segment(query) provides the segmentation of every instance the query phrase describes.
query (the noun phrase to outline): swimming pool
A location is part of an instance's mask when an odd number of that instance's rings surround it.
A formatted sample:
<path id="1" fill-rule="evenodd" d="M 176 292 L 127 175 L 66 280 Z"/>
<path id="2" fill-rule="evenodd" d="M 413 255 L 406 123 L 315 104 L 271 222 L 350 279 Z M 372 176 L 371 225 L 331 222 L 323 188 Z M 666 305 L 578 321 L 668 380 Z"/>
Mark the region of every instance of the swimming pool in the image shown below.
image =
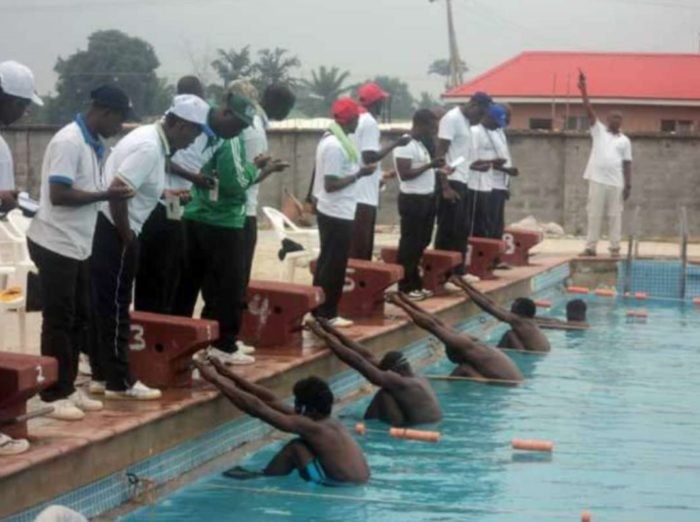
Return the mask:
<path id="1" fill-rule="evenodd" d="M 512 354 L 528 381 L 517 389 L 464 382 L 434 382 L 446 416 L 437 428 L 444 436 L 438 445 L 394 440 L 382 433 L 371 432 L 360 440 L 374 474 L 366 487 L 333 489 L 308 484 L 295 477 L 239 482 L 212 474 L 122 519 L 126 521 L 234 520 L 257 521 L 433 521 L 536 522 L 580 520 L 581 510 L 591 510 L 594 521 L 637 522 L 641 521 L 696 522 L 700 519 L 700 452 L 696 446 L 700 429 L 700 408 L 696 399 L 700 375 L 700 349 L 695 345 L 700 333 L 700 311 L 685 303 L 655 301 L 639 302 L 589 297 L 589 319 L 593 326 L 588 332 L 548 332 L 554 350 L 547 356 Z M 552 455 L 515 454 L 509 444 L 513 437 L 550 439 L 557 445 Z M 282 444 L 277 442 L 245 458 L 243 464 L 253 467 L 263 466 Z M 359 421 L 370 398 L 365 398 L 340 411 L 348 427 Z M 643 308 L 649 311 L 648 323 L 629 323 L 624 314 L 627 308 Z M 442 375 L 450 373 L 451 365 L 444 360 L 424 370 L 427 374 Z M 560 296 L 552 313 L 561 316 L 566 298 Z M 487 335 L 495 343 L 504 330 L 498 327 Z M 383 425 L 369 422 L 367 428 L 386 431 Z"/>

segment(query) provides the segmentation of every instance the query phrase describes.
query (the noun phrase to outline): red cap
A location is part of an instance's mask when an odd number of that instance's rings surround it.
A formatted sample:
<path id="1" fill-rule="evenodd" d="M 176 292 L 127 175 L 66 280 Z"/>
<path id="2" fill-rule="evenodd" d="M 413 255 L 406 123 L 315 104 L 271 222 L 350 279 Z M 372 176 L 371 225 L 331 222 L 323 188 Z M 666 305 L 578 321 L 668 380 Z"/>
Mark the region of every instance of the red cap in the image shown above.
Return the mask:
<path id="1" fill-rule="evenodd" d="M 332 107 L 332 114 L 337 123 L 343 125 L 348 123 L 359 116 L 360 112 L 360 106 L 355 101 L 348 97 L 342 97 L 335 101 Z"/>
<path id="2" fill-rule="evenodd" d="M 390 94 L 385 91 L 376 83 L 367 83 L 358 88 L 358 98 L 360 103 L 365 106 L 371 105 L 378 101 L 386 99 L 390 97 Z"/>

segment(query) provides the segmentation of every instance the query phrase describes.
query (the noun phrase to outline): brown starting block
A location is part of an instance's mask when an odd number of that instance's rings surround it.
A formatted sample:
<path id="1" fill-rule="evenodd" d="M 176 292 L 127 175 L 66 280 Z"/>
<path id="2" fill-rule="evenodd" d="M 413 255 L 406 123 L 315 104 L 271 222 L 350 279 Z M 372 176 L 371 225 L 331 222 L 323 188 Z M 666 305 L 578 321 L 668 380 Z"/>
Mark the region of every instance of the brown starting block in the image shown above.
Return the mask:
<path id="1" fill-rule="evenodd" d="M 444 292 L 444 286 L 455 268 L 461 263 L 462 257 L 458 252 L 442 250 L 434 250 L 426 249 L 421 259 L 422 279 L 423 288 L 437 294 Z M 386 263 L 391 263 L 396 264 L 398 256 L 398 248 L 385 248 L 381 250 L 382 260 Z"/>
<path id="2" fill-rule="evenodd" d="M 130 365 L 135 377 L 149 386 L 158 388 L 187 387 L 192 385 L 191 370 L 192 356 L 198 351 L 209 346 L 219 335 L 219 327 L 216 321 L 195 319 L 135 311 L 131 313 Z"/>
<path id="3" fill-rule="evenodd" d="M 58 376 L 58 364 L 55 358 L 4 352 L 0 352 L 0 423 L 22 416 L 26 414 L 26 402 L 37 393 L 56 383 Z M 27 438 L 27 422 L 23 421 L 1 427 L 1 431 L 12 438 Z"/>
<path id="4" fill-rule="evenodd" d="M 502 261 L 513 266 L 529 266 L 530 250 L 543 241 L 544 237 L 543 233 L 539 231 L 535 231 L 511 228 L 504 231 L 503 239 L 506 244 L 506 251 L 501 257 Z"/>
<path id="5" fill-rule="evenodd" d="M 401 280 L 403 276 L 403 267 L 394 264 L 380 263 L 356 259 L 350 259 L 346 273 L 345 285 L 339 305 L 339 312 L 344 315 L 356 317 L 365 317 L 384 313 L 384 294 L 387 288 Z M 314 272 L 316 267 L 315 259 L 311 264 L 311 271 Z"/>
<path id="6" fill-rule="evenodd" d="M 283 346 L 288 348 L 295 344 L 301 347 L 301 331 L 304 316 L 323 302 L 324 296 L 321 288 L 297 284 L 266 281 L 250 281 L 247 293 L 247 310 L 244 314 L 241 335 L 242 340 L 253 345 L 257 348 L 262 348 L 274 346 Z"/>
<path id="7" fill-rule="evenodd" d="M 469 273 L 478 277 L 483 280 L 495 279 L 496 277 L 493 273 L 496 261 L 502 257 L 506 250 L 506 245 L 503 240 L 473 237 L 469 239 L 469 248 L 467 256 L 466 265 Z"/>

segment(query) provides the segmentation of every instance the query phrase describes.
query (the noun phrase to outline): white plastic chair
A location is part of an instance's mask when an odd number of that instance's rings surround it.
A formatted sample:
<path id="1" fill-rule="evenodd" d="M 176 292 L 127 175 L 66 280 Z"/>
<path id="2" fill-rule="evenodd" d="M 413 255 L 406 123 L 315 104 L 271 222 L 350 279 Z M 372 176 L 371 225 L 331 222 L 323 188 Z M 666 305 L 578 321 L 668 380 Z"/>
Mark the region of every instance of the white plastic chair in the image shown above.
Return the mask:
<path id="1" fill-rule="evenodd" d="M 0 223 L 0 282 L 1 280 L 0 291 L 4 291 L 13 287 L 17 287 L 21 290 L 19 296 L 9 301 L 0 300 L 0 351 L 7 346 L 7 329 L 3 324 L 10 312 L 15 312 L 19 325 L 20 349 L 26 352 L 26 307 L 27 277 L 30 272 L 36 272 L 37 270 L 29 255 L 24 232 L 17 225 L 3 219 Z"/>
<path id="2" fill-rule="evenodd" d="M 7 219 L 8 223 L 12 226 L 17 234 L 26 238 L 27 232 L 31 223 L 31 218 L 26 217 L 20 209 L 14 209 L 7 214 Z"/>
<path id="3" fill-rule="evenodd" d="M 293 252 L 287 253 L 284 260 L 281 276 L 286 282 L 294 282 L 295 272 L 297 268 L 304 268 L 308 267 L 311 260 L 318 256 L 320 249 L 320 242 L 318 230 L 317 228 L 304 229 L 299 227 L 291 221 L 288 217 L 278 210 L 271 207 L 263 207 L 262 210 L 264 214 L 270 222 L 276 235 L 280 242 L 285 239 L 289 239 L 299 243 L 304 247 L 304 251 Z"/>

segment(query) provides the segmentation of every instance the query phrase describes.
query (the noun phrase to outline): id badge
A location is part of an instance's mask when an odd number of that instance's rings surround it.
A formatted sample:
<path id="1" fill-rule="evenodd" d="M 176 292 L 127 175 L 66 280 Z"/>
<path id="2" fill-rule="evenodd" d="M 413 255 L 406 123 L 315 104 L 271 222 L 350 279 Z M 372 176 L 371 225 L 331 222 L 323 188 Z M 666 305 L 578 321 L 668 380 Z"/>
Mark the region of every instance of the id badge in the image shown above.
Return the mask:
<path id="1" fill-rule="evenodd" d="M 179 197 L 174 195 L 168 194 L 165 199 L 166 207 L 166 216 L 168 220 L 179 221 L 182 219 L 183 209 Z"/>
<path id="2" fill-rule="evenodd" d="M 218 202 L 219 198 L 219 180 L 218 178 L 214 178 L 214 186 L 210 189 L 209 194 L 209 200 L 212 202 Z"/>

